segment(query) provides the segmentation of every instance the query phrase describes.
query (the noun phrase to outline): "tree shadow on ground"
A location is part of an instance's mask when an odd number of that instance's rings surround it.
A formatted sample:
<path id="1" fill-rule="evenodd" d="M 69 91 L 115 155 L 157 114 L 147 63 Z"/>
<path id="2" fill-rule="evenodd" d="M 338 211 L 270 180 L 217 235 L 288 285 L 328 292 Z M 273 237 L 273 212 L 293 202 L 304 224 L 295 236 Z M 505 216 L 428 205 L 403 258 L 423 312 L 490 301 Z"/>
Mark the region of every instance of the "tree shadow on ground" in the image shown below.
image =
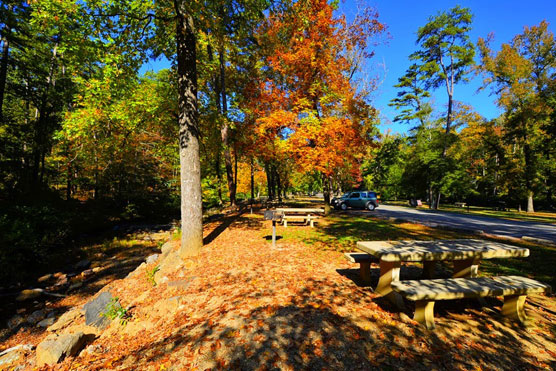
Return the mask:
<path id="1" fill-rule="evenodd" d="M 385 314 L 376 307 L 376 298 L 367 291 L 358 289 L 347 294 L 342 287 L 322 280 L 315 279 L 305 282 L 304 288 L 296 292 L 291 302 L 252 308 L 239 314 L 230 312 L 238 305 L 233 301 L 221 310 L 218 317 L 187 322 L 171 335 L 133 351 L 130 356 L 147 363 L 170 359 L 176 367 L 192 368 L 243 369 L 296 369 L 373 370 L 396 369 L 428 370 L 432 368 L 449 369 L 471 369 L 479 366 L 496 369 L 533 369 L 539 366 L 535 356 L 524 349 L 524 343 L 538 344 L 528 331 L 517 325 L 507 324 L 497 315 L 480 315 L 480 324 L 462 319 L 469 316 L 468 310 L 458 305 L 449 311 L 450 318 L 439 320 L 437 331 L 432 332 L 411 323 L 402 323 L 393 316 Z M 367 310 L 348 313 L 339 310 L 333 303 L 348 302 L 346 309 L 355 304 L 364 304 Z M 275 295 L 274 289 L 265 289 L 263 296 Z"/>

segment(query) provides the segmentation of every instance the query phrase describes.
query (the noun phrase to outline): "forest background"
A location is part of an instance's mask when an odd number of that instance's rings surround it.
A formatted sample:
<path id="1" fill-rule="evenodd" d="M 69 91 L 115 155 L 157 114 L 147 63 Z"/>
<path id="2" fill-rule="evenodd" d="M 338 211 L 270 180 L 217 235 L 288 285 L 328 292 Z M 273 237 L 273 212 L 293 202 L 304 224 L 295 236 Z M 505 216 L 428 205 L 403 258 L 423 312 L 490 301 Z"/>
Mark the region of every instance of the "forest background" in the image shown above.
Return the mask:
<path id="1" fill-rule="evenodd" d="M 507 40 L 495 40 L 491 34 L 472 40 L 473 9 L 458 7 L 440 9 L 414 31 L 415 47 L 406 52 L 407 70 L 397 78 L 396 95 L 388 97 L 392 122 L 408 124 L 406 133 L 396 134 L 378 129 L 385 118 L 375 103 L 384 78 L 374 56 L 378 47 L 384 49 L 392 35 L 375 8 L 357 2 L 345 16 L 346 4 L 336 1 L 213 0 L 205 2 L 64 0 L 6 1 L 0 5 L 1 52 L 0 80 L 0 282 L 22 278 L 35 267 L 47 265 L 54 251 L 62 249 L 77 235 L 127 219 L 159 220 L 177 216 L 188 200 L 195 204 L 195 192 L 181 194 L 180 148 L 189 148 L 181 129 L 198 139 L 200 167 L 188 169 L 189 173 L 199 172 L 202 194 L 198 198 L 204 210 L 256 198 L 280 199 L 290 194 L 323 192 L 326 204 L 331 195 L 359 187 L 378 191 L 384 201 L 421 198 L 437 209 L 441 203 L 464 201 L 473 205 L 492 205 L 501 201 L 519 210 L 553 209 L 556 186 L 556 46 L 550 24 L 541 18 Z M 486 118 L 458 95 L 459 87 L 471 79 L 492 96 L 500 115 Z M 143 74 L 145 63 L 161 57 L 169 61 L 169 68 Z M 183 85 L 183 76 L 190 78 L 195 71 L 195 84 Z"/>

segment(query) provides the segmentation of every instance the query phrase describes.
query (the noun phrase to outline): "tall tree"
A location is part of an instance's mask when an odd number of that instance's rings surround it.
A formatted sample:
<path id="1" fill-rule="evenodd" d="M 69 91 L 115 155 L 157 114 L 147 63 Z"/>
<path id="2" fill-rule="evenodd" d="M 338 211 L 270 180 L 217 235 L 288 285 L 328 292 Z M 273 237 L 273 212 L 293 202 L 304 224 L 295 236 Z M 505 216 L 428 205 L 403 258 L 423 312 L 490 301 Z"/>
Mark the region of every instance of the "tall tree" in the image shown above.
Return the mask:
<path id="1" fill-rule="evenodd" d="M 475 50 L 468 34 L 471 28 L 472 16 L 469 8 L 462 8 L 457 6 L 446 12 L 441 12 L 435 16 L 430 18 L 426 25 L 418 29 L 417 39 L 420 49 L 410 56 L 411 60 L 416 61 L 417 67 L 425 83 L 425 90 L 434 89 L 444 86 L 448 100 L 445 124 L 445 135 L 443 141 L 442 157 L 445 158 L 449 145 L 453 117 L 454 89 L 457 84 L 466 80 L 466 76 L 469 72 L 473 62 Z M 437 209 L 442 194 L 438 191 L 434 205 Z"/>
<path id="2" fill-rule="evenodd" d="M 333 176 L 340 169 L 349 169 L 354 183 L 361 181 L 360 170 L 362 153 L 358 149 L 371 141 L 376 133 L 376 111 L 367 102 L 364 90 L 358 91 L 354 79 L 355 71 L 360 67 L 353 55 L 361 55 L 363 59 L 372 55 L 367 49 L 369 39 L 384 32 L 385 26 L 377 20 L 378 15 L 372 8 L 368 8 L 350 24 L 342 17 L 334 17 L 334 5 L 324 0 L 308 0 L 294 3 L 288 8 L 270 15 L 260 37 L 260 43 L 266 46 L 265 61 L 269 67 L 265 78 L 258 86 L 262 95 L 256 104 L 260 115 L 259 130 L 265 133 L 272 133 L 274 141 L 287 142 L 289 151 L 300 168 L 305 172 L 316 171 L 321 174 L 324 190 L 325 207 L 328 212 Z"/>
<path id="3" fill-rule="evenodd" d="M 484 84 L 493 86 L 499 97 L 498 104 L 505 109 L 505 118 L 504 122 L 506 137 L 516 145 L 516 153 L 521 155 L 524 163 L 523 174 L 527 196 L 527 212 L 534 212 L 534 195 L 541 183 L 542 163 L 541 158 L 544 152 L 550 156 L 550 151 L 543 151 L 543 145 L 550 136 L 546 124 L 550 119 L 550 115 L 554 109 L 546 99 L 556 72 L 556 44 L 553 33 L 548 30 L 548 23 L 544 21 L 538 25 L 531 27 L 525 27 L 523 33 L 517 36 L 508 44 L 503 44 L 499 53 L 494 53 L 489 45 L 490 39 L 480 39 L 478 44 L 481 55 L 480 71 L 485 75 Z"/>

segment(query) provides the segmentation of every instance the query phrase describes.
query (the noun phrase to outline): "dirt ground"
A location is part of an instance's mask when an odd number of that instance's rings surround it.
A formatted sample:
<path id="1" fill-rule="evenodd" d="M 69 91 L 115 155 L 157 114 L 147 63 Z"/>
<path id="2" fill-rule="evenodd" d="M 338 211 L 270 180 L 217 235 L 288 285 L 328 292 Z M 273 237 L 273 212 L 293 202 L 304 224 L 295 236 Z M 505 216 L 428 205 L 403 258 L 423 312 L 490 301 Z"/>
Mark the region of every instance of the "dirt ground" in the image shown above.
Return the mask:
<path id="1" fill-rule="evenodd" d="M 155 273 L 156 287 L 149 278 L 159 263 L 141 266 L 127 277 L 116 277 L 103 288 L 100 284 L 52 303 L 60 311 L 82 305 L 98 290 L 111 292 L 129 312 L 127 322 L 123 324 L 116 320 L 93 340 L 75 357 L 70 357 L 52 368 L 56 370 L 135 370 L 276 369 L 393 370 L 397 369 L 452 370 L 510 369 L 515 370 L 556 369 L 556 305 L 553 297 L 534 295 L 528 298 L 526 310 L 530 320 L 526 327 L 510 321 L 499 315 L 502 302 L 499 298 L 438 302 L 435 307 L 436 330 L 428 331 L 411 319 L 413 312 L 412 303 L 406 301 L 406 309 L 401 312 L 372 292 L 378 278 L 377 265 L 372 268 L 374 283 L 369 287 L 359 282 L 357 265 L 348 263 L 337 249 L 294 238 L 310 227 L 300 226 L 278 227 L 278 234 L 284 236 L 274 249 L 269 240 L 270 224 L 259 215 L 246 213 L 240 216 L 232 214 L 214 220 L 205 225 L 205 246 L 196 260 L 164 262 L 160 272 Z M 5 333 L 0 350 L 19 344 L 37 345 L 46 335 L 46 331 L 22 326 L 17 333 Z M 402 278 L 417 277 L 420 269 L 417 265 L 402 268 Z M 32 351 L 22 364 L 24 369 L 35 369 Z M 322 220 L 318 228 L 326 228 L 328 221 Z M 177 249 L 178 241 L 174 240 L 171 247 Z M 82 318 L 76 320 L 76 325 L 82 325 Z M 169 231 L 163 237 L 172 238 Z"/>

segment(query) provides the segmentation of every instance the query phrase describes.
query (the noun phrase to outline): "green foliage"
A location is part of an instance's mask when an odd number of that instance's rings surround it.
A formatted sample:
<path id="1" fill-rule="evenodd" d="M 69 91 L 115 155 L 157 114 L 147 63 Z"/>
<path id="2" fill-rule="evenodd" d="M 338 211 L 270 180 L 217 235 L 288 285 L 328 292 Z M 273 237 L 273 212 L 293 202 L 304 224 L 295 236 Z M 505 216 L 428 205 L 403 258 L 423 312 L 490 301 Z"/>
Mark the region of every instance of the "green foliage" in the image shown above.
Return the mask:
<path id="1" fill-rule="evenodd" d="M 118 319 L 121 326 L 125 326 L 131 317 L 131 315 L 128 310 L 122 307 L 118 297 L 116 297 L 111 299 L 111 300 L 106 306 L 105 311 L 101 315 L 106 317 L 111 320 Z"/>
<path id="2" fill-rule="evenodd" d="M 152 284 L 153 288 L 154 287 L 158 286 L 155 280 L 155 274 L 160 270 L 160 266 L 156 266 L 149 270 L 146 270 L 146 277 L 148 282 Z"/>

